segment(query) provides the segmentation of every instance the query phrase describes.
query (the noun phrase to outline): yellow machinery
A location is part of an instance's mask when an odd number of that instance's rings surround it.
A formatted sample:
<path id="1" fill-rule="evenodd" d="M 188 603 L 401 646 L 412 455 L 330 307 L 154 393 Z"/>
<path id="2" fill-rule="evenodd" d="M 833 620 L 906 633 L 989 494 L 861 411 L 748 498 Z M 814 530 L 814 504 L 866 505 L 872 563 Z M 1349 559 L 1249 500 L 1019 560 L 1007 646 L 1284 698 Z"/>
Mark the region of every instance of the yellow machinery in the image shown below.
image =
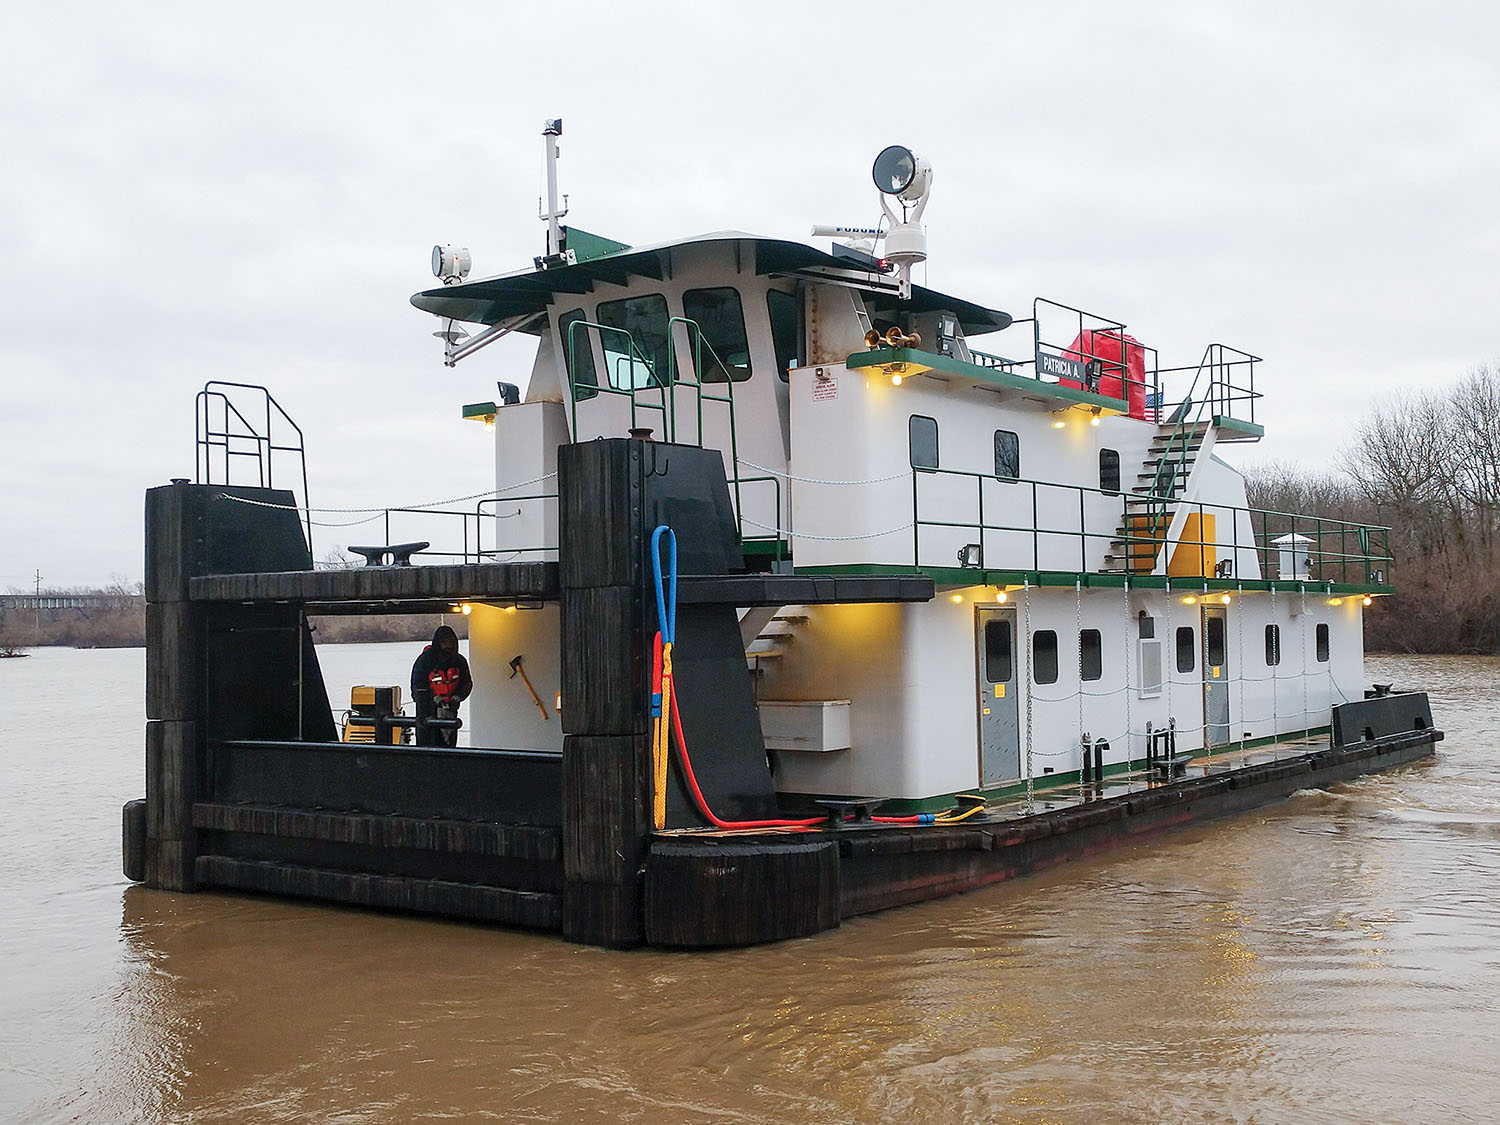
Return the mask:
<path id="1" fill-rule="evenodd" d="M 390 721 L 401 716 L 402 699 L 400 687 L 355 686 L 351 690 L 350 710 L 345 713 L 342 731 L 342 742 L 382 743 L 395 745 L 410 742 L 410 726 Z"/>

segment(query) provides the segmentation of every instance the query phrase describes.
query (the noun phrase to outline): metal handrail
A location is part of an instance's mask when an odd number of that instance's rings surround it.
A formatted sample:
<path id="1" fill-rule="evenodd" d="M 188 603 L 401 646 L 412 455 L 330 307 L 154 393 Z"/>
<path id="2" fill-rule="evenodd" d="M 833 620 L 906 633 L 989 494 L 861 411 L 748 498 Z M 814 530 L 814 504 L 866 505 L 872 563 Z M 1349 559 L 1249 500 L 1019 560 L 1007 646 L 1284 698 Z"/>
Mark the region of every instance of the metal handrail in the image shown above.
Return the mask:
<path id="1" fill-rule="evenodd" d="M 609 394 L 627 397 L 630 401 L 631 415 L 631 428 L 637 428 L 637 409 L 657 410 L 661 414 L 664 437 L 669 441 L 675 440 L 671 430 L 667 396 L 670 389 L 670 380 L 665 384 L 658 382 L 653 364 L 636 345 L 631 333 L 627 330 L 596 322 L 578 320 L 569 324 L 566 345 L 565 367 L 570 391 L 571 432 L 574 440 L 578 440 L 577 408 L 580 397 L 578 393 L 579 384 L 575 377 L 575 364 L 577 347 L 577 331 L 581 329 L 612 333 L 625 337 L 629 350 L 624 358 L 629 360 L 633 368 L 637 361 L 644 366 L 652 379 L 646 388 L 622 388 L 614 386 L 609 371 L 604 372 L 606 384 L 585 384 L 590 392 L 583 397 L 594 397 L 599 394 Z M 637 390 L 658 390 L 660 399 L 659 403 L 637 402 Z M 594 369 L 592 339 L 586 338 L 585 343 L 589 350 L 590 368 Z"/>
<path id="2" fill-rule="evenodd" d="M 1248 422 L 1254 421 L 1254 401 L 1262 396 L 1254 390 L 1254 366 L 1260 358 L 1218 343 L 1209 344 L 1197 366 L 1187 394 L 1181 402 L 1172 404 L 1172 414 L 1178 415 L 1166 447 L 1158 457 L 1158 471 L 1151 492 L 1161 498 L 1176 500 L 1161 488 L 1164 479 L 1168 489 L 1175 481 L 1176 472 L 1198 427 L 1204 425 L 1214 417 L 1230 416 L 1234 403 L 1247 401 L 1250 405 Z M 1248 387 L 1239 387 L 1221 373 L 1242 365 L 1248 369 Z M 1199 383 L 1208 373 L 1208 383 L 1200 396 Z M 1226 353 L 1233 353 L 1236 359 L 1226 359 Z M 1164 403 L 1161 410 L 1169 409 Z"/>
<path id="3" fill-rule="evenodd" d="M 734 483 L 736 516 L 741 508 L 737 470 L 738 463 L 737 434 L 733 388 L 734 382 L 728 366 L 704 337 L 701 327 L 696 321 L 683 317 L 671 316 L 668 321 L 668 388 L 675 388 L 678 384 L 694 388 L 696 409 L 696 445 L 703 446 L 703 400 L 726 403 L 728 407 L 731 464 L 737 468 Z M 682 379 L 677 364 L 677 351 L 673 325 L 682 324 L 687 332 L 692 353 L 693 383 Z M 703 369 L 703 352 L 705 348 L 719 371 L 724 373 L 725 396 L 705 392 L 702 375 Z M 676 442 L 676 396 L 672 393 L 672 440 Z"/>
<path id="4" fill-rule="evenodd" d="M 783 549 L 787 542 L 784 536 L 790 532 L 784 532 L 782 499 L 780 479 L 772 474 L 753 477 L 735 477 L 733 483 L 735 487 L 737 532 L 742 546 L 748 542 L 762 542 L 773 540 L 776 546 L 774 557 L 777 563 L 782 562 L 784 557 Z M 770 482 L 773 487 L 774 509 L 774 528 L 770 534 L 746 536 L 744 530 L 745 518 L 742 513 L 739 502 L 739 486 Z"/>
<path id="5" fill-rule="evenodd" d="M 303 521 L 309 554 L 314 550 L 303 431 L 265 386 L 221 380 L 209 380 L 195 397 L 195 471 L 201 484 L 213 484 L 213 448 L 218 447 L 224 450 L 224 478 L 219 484 L 232 485 L 232 457 L 252 457 L 256 460 L 257 483 L 261 488 L 274 488 L 275 453 L 295 453 L 300 464 Z M 233 402 L 227 390 L 215 388 L 232 388 L 259 393 L 264 408 L 265 430 L 263 436 Z M 278 418 L 296 434 L 296 445 L 275 442 L 275 425 Z M 224 420 L 222 430 L 214 430 L 210 403 L 222 403 Z M 232 442 L 253 441 L 254 451 L 232 449 Z M 246 432 L 238 433 L 231 430 L 231 413 Z"/>
<path id="6" fill-rule="evenodd" d="M 1131 547 L 1138 543 L 1160 548 L 1165 535 L 1118 534 L 1115 524 L 1102 531 L 1089 530 L 1085 505 L 1087 496 L 1099 496 L 1124 503 L 1144 498 L 1142 493 L 1113 492 L 1087 486 L 1021 478 L 1006 478 L 967 470 L 912 468 L 913 526 L 913 566 L 921 566 L 921 528 L 930 527 L 962 529 L 977 533 L 980 552 L 979 569 L 1041 569 L 1041 537 L 1077 536 L 1079 547 L 1079 573 L 1089 573 L 1088 548 L 1091 541 L 1102 539 L 1125 544 L 1128 573 L 1151 573 L 1130 569 Z M 1308 536 L 1307 553 L 1315 574 L 1283 577 L 1299 581 L 1390 584 L 1391 553 L 1389 528 L 1307 515 L 1200 501 L 1193 504 L 1200 517 L 1200 529 L 1206 525 L 1203 515 L 1227 513 L 1232 517 L 1230 540 L 1199 538 L 1173 540 L 1177 548 L 1229 550 L 1235 558 L 1241 550 L 1255 550 L 1263 578 L 1269 575 L 1270 556 L 1283 550 L 1272 541 L 1275 536 L 1290 533 Z M 972 478 L 976 483 L 976 521 L 921 519 L 920 480 L 924 477 Z M 984 514 L 984 482 L 1028 487 L 1031 495 L 1031 522 L 1020 524 L 1004 524 L 986 521 Z M 987 561 L 984 532 L 1028 533 L 1032 541 L 1030 567 Z M 1043 512 L 1065 510 L 1077 512 L 1077 526 L 1043 525 Z M 1043 488 L 1075 494 L 1077 503 L 1040 503 Z M 1252 529 L 1251 541 L 1240 542 L 1240 513 L 1248 515 Z M 1259 534 L 1253 530 L 1257 517 L 1262 525 Z"/>
<path id="7" fill-rule="evenodd" d="M 1023 367 L 1028 362 L 1034 365 L 1036 377 L 1040 382 L 1040 362 L 1047 349 L 1060 356 L 1069 356 L 1085 331 L 1119 340 L 1121 347 L 1119 360 L 1111 359 L 1080 350 L 1075 353 L 1079 357 L 1097 362 L 1102 376 L 1107 371 L 1119 379 L 1123 398 L 1129 400 L 1129 387 L 1140 381 L 1145 396 L 1161 396 L 1159 354 L 1156 348 L 1125 339 L 1126 325 L 1082 309 L 1041 297 L 1033 299 L 1033 316 L 1027 320 L 1012 323 L 1031 323 L 1034 359 L 1018 364 Z M 1073 343 L 1065 345 L 1043 339 L 1041 320 L 1044 307 L 1076 315 L 1078 326 Z M 1152 360 L 1141 381 L 1130 377 L 1128 355 L 1131 348 L 1138 349 L 1145 356 L 1149 353 Z M 1088 319 L 1097 322 L 1092 327 L 1087 323 Z"/>

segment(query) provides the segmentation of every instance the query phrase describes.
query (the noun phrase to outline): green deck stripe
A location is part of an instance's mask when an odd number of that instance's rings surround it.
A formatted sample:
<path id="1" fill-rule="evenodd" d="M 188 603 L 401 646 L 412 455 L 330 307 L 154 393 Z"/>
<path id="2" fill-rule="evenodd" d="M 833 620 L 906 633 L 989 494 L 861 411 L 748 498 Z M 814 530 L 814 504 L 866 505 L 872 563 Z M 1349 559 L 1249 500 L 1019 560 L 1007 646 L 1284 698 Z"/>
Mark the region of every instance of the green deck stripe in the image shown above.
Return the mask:
<path id="1" fill-rule="evenodd" d="M 1123 588 L 1127 583 L 1133 589 L 1168 589 L 1185 595 L 1209 592 L 1270 591 L 1334 596 L 1371 594 L 1388 595 L 1396 593 L 1394 586 L 1363 583 L 1317 582 L 1289 582 L 1265 579 L 1205 578 L 1170 577 L 1156 574 L 1129 575 L 1110 573 L 921 567 L 892 564 L 844 564 L 797 567 L 797 574 L 905 575 L 914 574 L 930 577 L 938 586 L 967 587 L 983 585 L 1029 585 L 1040 588 L 1072 588 L 1080 584 L 1086 588 Z"/>

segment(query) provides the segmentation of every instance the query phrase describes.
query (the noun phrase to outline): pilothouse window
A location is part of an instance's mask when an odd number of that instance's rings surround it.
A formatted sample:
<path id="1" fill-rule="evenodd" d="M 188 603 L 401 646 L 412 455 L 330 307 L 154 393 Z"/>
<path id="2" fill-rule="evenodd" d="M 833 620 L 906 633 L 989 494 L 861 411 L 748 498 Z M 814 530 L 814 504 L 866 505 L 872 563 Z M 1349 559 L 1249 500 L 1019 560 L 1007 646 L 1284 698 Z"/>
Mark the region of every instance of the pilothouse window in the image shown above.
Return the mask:
<path id="1" fill-rule="evenodd" d="M 582 400 L 597 395 L 598 378 L 595 364 L 590 330 L 583 328 L 571 328 L 574 324 L 588 320 L 585 310 L 575 309 L 563 314 L 558 321 L 560 342 L 576 400 Z"/>
<path id="2" fill-rule="evenodd" d="M 599 332 L 605 358 L 606 372 L 610 385 L 617 389 L 636 389 L 664 385 L 667 376 L 668 314 L 666 299 L 660 293 L 603 303 L 598 306 L 597 321 L 608 328 Z"/>
<path id="3" fill-rule="evenodd" d="M 748 380 L 751 374 L 750 357 L 740 296 L 737 290 L 731 287 L 716 288 L 688 290 L 683 295 L 684 317 L 698 325 L 701 332 L 701 348 L 698 338 L 700 334 L 689 329 L 687 333 L 688 356 L 698 370 L 702 383 Z"/>
<path id="4" fill-rule="evenodd" d="M 800 341 L 801 313 L 800 301 L 795 295 L 772 289 L 767 296 L 767 304 L 773 343 L 779 377 L 784 383 L 789 379 L 789 369 L 802 365 Z"/>

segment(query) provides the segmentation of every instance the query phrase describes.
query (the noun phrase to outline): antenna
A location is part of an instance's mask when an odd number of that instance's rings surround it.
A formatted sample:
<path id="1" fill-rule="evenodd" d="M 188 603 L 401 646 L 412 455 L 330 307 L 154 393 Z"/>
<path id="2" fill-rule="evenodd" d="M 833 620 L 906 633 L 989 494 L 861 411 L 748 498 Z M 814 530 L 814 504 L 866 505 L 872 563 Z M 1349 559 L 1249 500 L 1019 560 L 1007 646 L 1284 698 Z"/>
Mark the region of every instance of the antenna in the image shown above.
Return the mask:
<path id="1" fill-rule="evenodd" d="M 573 264 L 576 260 L 572 253 L 564 249 L 564 229 L 559 221 L 568 214 L 567 196 L 563 194 L 561 207 L 558 202 L 557 177 L 557 162 L 560 157 L 558 142 L 563 130 L 562 118 L 544 120 L 542 133 L 546 144 L 545 162 L 547 186 L 546 211 L 542 210 L 542 203 L 539 199 L 539 218 L 548 223 L 545 254 L 536 260 L 537 266 L 544 269 L 563 264 Z"/>

